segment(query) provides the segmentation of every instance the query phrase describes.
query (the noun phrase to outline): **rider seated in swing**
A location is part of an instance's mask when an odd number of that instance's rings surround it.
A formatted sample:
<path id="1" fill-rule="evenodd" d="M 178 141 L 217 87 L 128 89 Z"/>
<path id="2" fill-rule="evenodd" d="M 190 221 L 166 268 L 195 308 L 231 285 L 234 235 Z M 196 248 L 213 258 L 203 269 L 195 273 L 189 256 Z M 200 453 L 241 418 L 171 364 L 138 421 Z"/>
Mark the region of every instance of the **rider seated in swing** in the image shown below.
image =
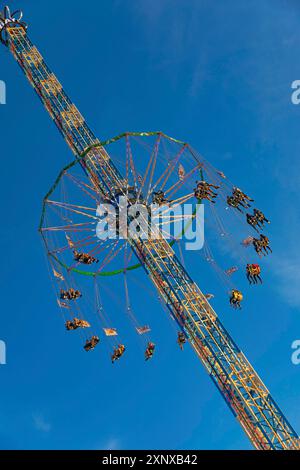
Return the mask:
<path id="1" fill-rule="evenodd" d="M 153 192 L 152 197 L 152 203 L 160 206 L 165 204 L 169 204 L 170 202 L 165 196 L 165 192 L 161 190 L 160 190 L 156 192 Z"/>
<path id="2" fill-rule="evenodd" d="M 230 300 L 230 305 L 237 309 L 237 308 L 241 309 L 241 302 L 243 299 L 243 294 L 239 291 L 237 289 L 233 289 L 231 293 Z"/>
<path id="3" fill-rule="evenodd" d="M 69 295 L 68 291 L 66 291 L 62 289 L 60 291 L 60 299 L 63 300 L 69 300 Z"/>
<path id="4" fill-rule="evenodd" d="M 149 342 L 147 346 L 147 348 L 145 352 L 145 359 L 146 361 L 152 358 L 154 353 L 155 348 L 155 344 L 151 342 Z"/>
<path id="5" fill-rule="evenodd" d="M 250 225 L 259 233 L 259 231 L 256 226 L 258 225 L 258 221 L 256 217 L 254 216 L 256 215 L 252 215 L 248 213 L 246 215 L 247 223 Z"/>
<path id="6" fill-rule="evenodd" d="M 69 331 L 78 329 L 79 328 L 86 328 L 90 327 L 90 325 L 87 321 L 79 319 L 75 317 L 72 321 L 66 321 L 65 325 L 67 330 Z"/>
<path id="7" fill-rule="evenodd" d="M 100 261 L 87 253 L 80 253 L 75 250 L 76 251 L 73 251 L 74 256 L 74 260 L 80 262 L 80 263 L 89 265 L 94 263 L 98 263 Z"/>
<path id="8" fill-rule="evenodd" d="M 112 361 L 113 364 L 115 361 L 120 359 L 124 353 L 126 349 L 124 345 L 122 344 L 121 344 L 117 346 L 119 347 L 114 348 L 114 351 L 111 357 Z"/>
<path id="9" fill-rule="evenodd" d="M 85 344 L 84 347 L 85 351 L 87 351 L 87 352 L 94 349 L 99 342 L 99 337 L 94 335 L 90 340 L 87 339 Z"/>
<path id="10" fill-rule="evenodd" d="M 177 342 L 181 350 L 183 350 L 183 347 L 186 342 L 186 338 L 184 333 L 182 332 L 178 332 L 178 335 Z"/>
<path id="11" fill-rule="evenodd" d="M 260 239 L 255 238 L 254 237 L 252 242 L 255 250 L 257 254 L 261 257 L 262 253 L 262 244 Z"/>

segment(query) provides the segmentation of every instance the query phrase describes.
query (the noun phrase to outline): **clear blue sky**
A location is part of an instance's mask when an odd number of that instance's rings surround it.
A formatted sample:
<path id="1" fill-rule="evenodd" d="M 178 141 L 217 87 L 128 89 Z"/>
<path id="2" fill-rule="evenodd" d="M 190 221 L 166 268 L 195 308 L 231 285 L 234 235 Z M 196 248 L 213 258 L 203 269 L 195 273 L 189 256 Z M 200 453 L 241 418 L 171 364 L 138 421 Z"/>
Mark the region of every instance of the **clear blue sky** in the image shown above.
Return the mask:
<path id="1" fill-rule="evenodd" d="M 291 363 L 291 342 L 300 338 L 299 196 L 300 106 L 291 105 L 291 82 L 300 78 L 300 6 L 296 0 L 229 0 L 225 2 L 198 0 L 109 0 L 83 2 L 76 0 L 43 2 L 17 0 L 10 6 L 23 9 L 31 37 L 99 138 L 105 139 L 127 130 L 161 130 L 179 139 L 187 140 L 217 167 L 221 167 L 237 185 L 253 195 L 272 220 L 270 231 L 274 253 L 267 261 L 264 287 L 247 295 L 247 304 L 241 314 L 231 310 L 220 294 L 214 304 L 223 322 L 259 373 L 295 428 L 300 433 L 300 414 L 298 400 L 300 389 L 300 368 Z M 103 449 L 107 448 L 248 449 L 250 444 L 190 348 L 181 353 L 175 343 L 175 335 L 166 316 L 144 292 L 138 293 L 134 304 L 151 323 L 159 351 L 152 362 L 145 365 L 137 342 L 130 343 L 125 359 L 112 369 L 105 352 L 83 353 L 78 340 L 65 333 L 52 292 L 41 243 L 37 231 L 42 198 L 62 166 L 70 161 L 71 154 L 8 51 L 0 49 L 0 79 L 7 83 L 7 106 L 0 106 L 1 138 L 1 313 L 0 338 L 7 343 L 7 366 L 0 366 L 0 449 Z M 205 285 L 208 273 L 195 262 L 189 267 L 201 287 Z M 218 285 L 208 286 L 217 293 Z"/>

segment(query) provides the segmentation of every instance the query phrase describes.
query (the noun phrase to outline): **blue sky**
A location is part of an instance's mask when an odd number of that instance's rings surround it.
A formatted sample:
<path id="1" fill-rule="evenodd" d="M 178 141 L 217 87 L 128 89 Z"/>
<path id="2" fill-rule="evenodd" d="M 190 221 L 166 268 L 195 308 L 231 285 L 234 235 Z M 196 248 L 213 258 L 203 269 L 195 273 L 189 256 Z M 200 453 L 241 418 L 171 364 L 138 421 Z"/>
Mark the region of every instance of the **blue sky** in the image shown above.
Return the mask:
<path id="1" fill-rule="evenodd" d="M 270 232 L 274 254 L 265 261 L 264 288 L 251 292 L 243 281 L 248 300 L 241 314 L 231 311 L 223 295 L 217 295 L 214 305 L 226 327 L 252 363 L 295 428 L 300 431 L 299 393 L 300 389 L 300 368 L 291 363 L 291 343 L 300 337 L 300 257 L 298 247 L 299 220 L 300 148 L 299 133 L 300 107 L 291 104 L 291 83 L 300 77 L 299 57 L 300 35 L 299 29 L 300 9 L 298 2 L 290 0 L 250 0 L 219 2 L 196 0 L 111 0 L 91 1 L 84 5 L 79 0 L 46 3 L 19 0 L 10 6 L 23 9 L 31 37 L 99 138 L 105 139 L 124 131 L 161 130 L 170 135 L 189 142 L 215 166 L 223 169 L 233 182 L 253 195 L 272 221 Z M 176 336 L 166 316 L 146 291 L 137 293 L 134 299 L 135 309 L 152 322 L 154 338 L 159 347 L 155 359 L 145 366 L 138 342 L 132 338 L 125 358 L 113 369 L 104 350 L 88 355 L 82 352 L 78 339 L 65 333 L 52 292 L 41 242 L 37 231 L 42 199 L 58 172 L 73 157 L 7 50 L 1 48 L 0 77 L 7 85 L 7 105 L 0 106 L 2 181 L 0 188 L 2 267 L 1 273 L 2 299 L 0 337 L 7 345 L 7 366 L 0 366 L 0 449 L 106 449 L 110 448 L 247 449 L 252 447 L 189 347 L 181 354 L 176 345 Z M 189 268 L 201 287 L 219 292 L 219 286 L 212 283 L 205 266 L 197 264 L 196 258 Z"/>

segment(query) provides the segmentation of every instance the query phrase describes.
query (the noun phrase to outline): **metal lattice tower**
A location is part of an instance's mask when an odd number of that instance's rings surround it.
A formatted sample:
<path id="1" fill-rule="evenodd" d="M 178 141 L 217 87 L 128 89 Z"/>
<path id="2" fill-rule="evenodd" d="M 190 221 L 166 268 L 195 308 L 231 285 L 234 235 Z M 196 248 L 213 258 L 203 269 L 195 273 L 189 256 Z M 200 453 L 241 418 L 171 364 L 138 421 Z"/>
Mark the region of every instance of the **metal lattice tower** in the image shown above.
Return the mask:
<path id="1" fill-rule="evenodd" d="M 171 246 L 162 238 L 154 240 L 128 239 L 129 243 L 153 283 L 207 371 L 254 446 L 258 449 L 291 450 L 300 448 L 298 436 L 247 359 L 226 330 L 198 286 L 191 278 L 177 258 Z M 123 189 L 124 179 L 104 148 L 89 128 L 82 116 L 63 90 L 62 86 L 46 64 L 38 50 L 31 42 L 27 35 L 27 26 L 22 20 L 22 14 L 18 12 L 11 13 L 6 6 L 4 12 L 0 14 L 0 39 L 10 50 L 37 93 L 54 122 L 80 163 L 97 191 L 106 196 Z"/>

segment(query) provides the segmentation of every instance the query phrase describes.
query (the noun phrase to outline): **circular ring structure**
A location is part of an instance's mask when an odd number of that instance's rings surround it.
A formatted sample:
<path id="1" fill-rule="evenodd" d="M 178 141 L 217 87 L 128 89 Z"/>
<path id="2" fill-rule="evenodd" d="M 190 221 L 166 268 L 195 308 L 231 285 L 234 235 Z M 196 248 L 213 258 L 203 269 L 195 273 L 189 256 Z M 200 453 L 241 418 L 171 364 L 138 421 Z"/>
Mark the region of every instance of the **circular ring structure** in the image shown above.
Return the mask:
<path id="1" fill-rule="evenodd" d="M 111 240 L 99 241 L 97 233 L 98 222 L 97 207 L 104 201 L 93 187 L 87 175 L 82 172 L 81 164 L 93 148 L 105 147 L 125 178 L 125 195 L 132 190 L 149 205 L 159 197 L 160 203 L 157 208 L 157 217 L 154 212 L 155 223 L 166 236 L 164 227 L 168 226 L 168 242 L 172 247 L 178 238 L 183 238 L 191 226 L 199 208 L 199 201 L 195 199 L 193 189 L 196 178 L 203 178 L 201 160 L 194 150 L 186 143 L 168 136 L 160 132 L 127 132 L 88 148 L 80 157 L 62 169 L 43 201 L 43 206 L 39 229 L 46 245 L 48 255 L 65 270 L 88 276 L 113 276 L 140 268 L 142 264 L 122 260 L 122 268 L 120 258 L 127 244 L 126 240 Z M 82 268 L 80 261 L 74 259 L 73 254 L 85 251 L 99 262 Z M 191 205 L 189 215 L 180 212 L 182 205 L 187 203 Z M 80 168 L 80 177 L 77 173 Z"/>

